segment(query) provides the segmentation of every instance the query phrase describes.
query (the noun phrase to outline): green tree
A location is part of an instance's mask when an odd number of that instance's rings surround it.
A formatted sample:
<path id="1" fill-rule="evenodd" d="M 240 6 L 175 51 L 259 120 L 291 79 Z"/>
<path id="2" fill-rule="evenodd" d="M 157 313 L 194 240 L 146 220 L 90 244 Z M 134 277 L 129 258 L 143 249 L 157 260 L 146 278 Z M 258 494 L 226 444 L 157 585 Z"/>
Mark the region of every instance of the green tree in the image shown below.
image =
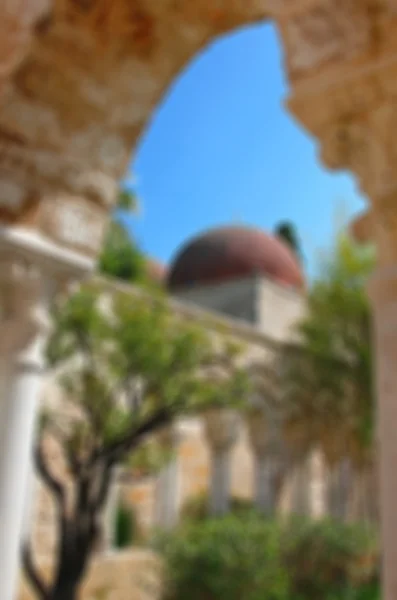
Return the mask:
<path id="1" fill-rule="evenodd" d="M 297 257 L 300 262 L 303 260 L 303 255 L 301 245 L 295 225 L 290 222 L 286 221 L 278 224 L 275 229 L 275 234 L 289 246 Z"/>
<path id="2" fill-rule="evenodd" d="M 153 470 L 161 466 L 164 456 L 155 434 L 168 425 L 179 415 L 203 409 L 209 405 L 242 402 L 247 389 L 246 376 L 235 367 L 227 346 L 220 341 L 216 348 L 207 334 L 169 311 L 162 299 L 142 295 L 133 297 L 127 293 L 104 294 L 99 286 L 90 284 L 57 308 L 54 321 L 55 325 L 48 347 L 49 362 L 60 374 L 60 382 L 64 391 L 62 406 L 44 414 L 34 454 L 38 474 L 51 495 L 56 507 L 58 544 L 55 553 L 55 568 L 52 581 L 46 584 L 36 567 L 29 545 L 24 548 L 24 566 L 37 597 L 41 600 L 76 600 L 80 587 L 101 532 L 101 521 L 115 467 L 125 462 L 133 469 Z M 50 442 L 58 447 L 66 467 L 67 476 L 55 471 L 45 447 Z"/>
<path id="3" fill-rule="evenodd" d="M 143 254 L 122 224 L 114 220 L 110 224 L 105 239 L 103 248 L 99 258 L 98 268 L 102 274 L 129 282 L 143 282 L 146 277 L 146 262 Z"/>
<path id="4" fill-rule="evenodd" d="M 296 328 L 297 342 L 282 346 L 277 353 L 274 368 L 277 392 L 285 416 L 286 428 L 292 442 L 307 448 L 315 444 L 323 448 L 329 461 L 337 461 L 345 457 L 350 458 L 355 465 L 360 466 L 371 460 L 373 453 L 375 412 L 372 380 L 373 366 L 371 335 L 370 310 L 365 291 L 365 283 L 374 265 L 374 254 L 370 249 L 357 247 L 346 235 L 340 235 L 330 253 L 323 257 L 318 275 L 308 292 L 306 316 Z"/>
<path id="5" fill-rule="evenodd" d="M 119 196 L 117 208 L 114 216 L 110 224 L 105 238 L 103 247 L 99 257 L 98 268 L 102 274 L 129 282 L 137 282 L 142 283 L 146 282 L 147 277 L 146 262 L 145 256 L 119 219 L 120 215 L 124 215 L 129 212 L 135 213 L 138 206 L 138 201 L 135 194 L 126 190 L 121 190 Z"/>

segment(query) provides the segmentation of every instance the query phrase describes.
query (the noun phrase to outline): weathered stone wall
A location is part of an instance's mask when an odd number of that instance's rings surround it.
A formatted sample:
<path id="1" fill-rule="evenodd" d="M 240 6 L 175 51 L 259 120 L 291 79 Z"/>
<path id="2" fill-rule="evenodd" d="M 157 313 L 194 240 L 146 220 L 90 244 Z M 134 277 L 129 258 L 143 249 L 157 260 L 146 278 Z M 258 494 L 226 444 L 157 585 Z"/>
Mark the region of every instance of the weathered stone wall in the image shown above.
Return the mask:
<path id="1" fill-rule="evenodd" d="M 262 333 L 270 339 L 282 342 L 290 339 L 295 325 L 303 316 L 305 311 L 306 301 L 304 294 L 295 290 L 278 285 L 274 282 L 268 279 L 262 278 L 258 283 L 259 288 L 258 295 L 259 308 L 258 309 L 259 317 L 258 322 Z"/>
<path id="2" fill-rule="evenodd" d="M 238 319 L 251 324 L 257 323 L 259 318 L 258 309 L 258 298 L 259 283 L 257 277 L 248 277 L 241 279 L 218 283 L 214 285 L 196 285 L 191 288 L 182 289 L 177 291 L 177 297 L 181 300 L 215 312 L 233 319 Z"/>

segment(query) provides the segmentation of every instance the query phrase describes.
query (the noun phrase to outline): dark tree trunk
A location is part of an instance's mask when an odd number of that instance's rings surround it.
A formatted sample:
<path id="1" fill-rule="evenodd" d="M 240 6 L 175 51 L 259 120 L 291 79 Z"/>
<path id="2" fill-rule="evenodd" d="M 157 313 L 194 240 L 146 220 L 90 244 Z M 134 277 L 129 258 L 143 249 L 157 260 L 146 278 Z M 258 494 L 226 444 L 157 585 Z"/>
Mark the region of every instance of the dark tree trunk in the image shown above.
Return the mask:
<path id="1" fill-rule="evenodd" d="M 58 546 L 55 554 L 56 572 L 54 582 L 48 586 L 33 561 L 29 545 L 24 548 L 24 565 L 27 576 L 38 600 L 80 600 L 80 590 L 101 530 L 101 518 L 107 499 L 112 477 L 112 470 L 128 453 L 137 448 L 145 436 L 168 424 L 174 415 L 176 408 L 172 410 L 167 407 L 159 410 L 138 427 L 134 424 L 126 435 L 93 451 L 86 461 L 79 461 L 74 455 L 69 458 L 75 503 L 72 511 L 67 510 L 67 486 L 51 472 L 41 441 L 35 449 L 35 461 L 40 477 L 52 495 L 58 514 L 57 528 Z"/>
<path id="2" fill-rule="evenodd" d="M 56 584 L 54 588 L 51 592 L 48 600 L 78 600 L 79 598 L 80 582 L 74 581 L 61 581 Z"/>

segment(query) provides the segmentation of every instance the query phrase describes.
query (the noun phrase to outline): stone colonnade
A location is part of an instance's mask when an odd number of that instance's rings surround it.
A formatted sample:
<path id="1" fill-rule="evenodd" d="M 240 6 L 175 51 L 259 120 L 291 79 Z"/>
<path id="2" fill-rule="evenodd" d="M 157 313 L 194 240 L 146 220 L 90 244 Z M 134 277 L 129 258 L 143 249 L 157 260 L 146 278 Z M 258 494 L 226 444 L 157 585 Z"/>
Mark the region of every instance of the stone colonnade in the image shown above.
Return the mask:
<path id="1" fill-rule="evenodd" d="M 232 508 L 231 503 L 233 498 L 244 498 L 253 504 L 259 512 L 268 516 L 294 514 L 319 519 L 329 516 L 348 522 L 366 522 L 378 525 L 377 501 L 374 495 L 374 473 L 371 468 L 357 472 L 347 459 L 333 465 L 328 465 L 321 451 L 315 448 L 307 454 L 302 455 L 288 449 L 272 419 L 258 410 L 244 415 L 227 408 L 207 410 L 201 421 L 201 443 L 209 450 L 208 487 L 208 513 L 219 516 L 225 514 Z M 178 523 L 184 503 L 194 499 L 185 483 L 191 476 L 182 466 L 177 447 L 185 434 L 177 422 L 174 428 L 166 433 L 166 443 L 169 450 L 174 449 L 171 460 L 158 476 L 155 488 L 155 514 L 153 522 L 162 528 L 172 529 Z M 252 475 L 244 481 L 249 486 L 243 490 L 232 474 L 241 471 L 238 465 L 243 447 L 251 455 Z"/>
<path id="2" fill-rule="evenodd" d="M 204 438 L 203 442 L 208 446 L 210 461 L 208 488 L 208 513 L 217 517 L 226 514 L 230 508 L 232 488 L 231 478 L 235 448 L 242 430 L 243 420 L 238 412 L 227 408 L 207 410 L 202 420 Z M 162 433 L 165 449 L 170 458 L 155 478 L 155 505 L 154 524 L 164 529 L 171 529 L 177 525 L 181 515 L 182 503 L 181 489 L 184 475 L 178 454 L 179 444 L 185 435 L 177 423 Z M 254 485 L 253 502 L 259 510 L 265 514 L 272 514 L 276 507 L 275 479 L 280 461 L 269 440 L 268 426 L 264 419 L 258 419 L 256 414 L 256 421 L 249 433 L 249 443 L 254 461 Z M 114 522 L 115 503 L 110 499 L 108 506 L 108 523 Z M 111 536 L 107 536 L 106 548 L 111 548 Z M 249 418 L 248 425 L 252 422 Z"/>
<path id="3" fill-rule="evenodd" d="M 106 219 L 114 203 L 119 180 L 130 162 L 130 154 L 163 94 L 187 62 L 216 37 L 242 26 L 272 18 L 280 35 L 290 90 L 287 107 L 301 125 L 319 141 L 322 161 L 332 169 L 346 169 L 353 173 L 371 205 L 370 227 L 378 249 L 378 267 L 369 289 L 374 311 L 374 337 L 377 351 L 381 506 L 383 526 L 384 599 L 397 599 L 397 480 L 394 474 L 397 457 L 396 355 L 397 351 L 397 153 L 396 148 L 397 0 L 196 0 L 154 3 L 149 0 L 122 0 L 87 2 L 64 0 L 0 0 L 0 249 L 2 272 L 0 338 L 1 342 L 0 463 L 0 593 L 1 600 L 13 599 L 18 563 L 17 558 L 29 461 L 29 452 L 34 431 L 37 392 L 43 367 L 42 347 L 47 326 L 46 309 L 60 275 L 76 279 L 91 268 L 101 242 Z"/>
<path id="4" fill-rule="evenodd" d="M 209 492 L 209 513 L 213 515 L 223 515 L 229 511 L 232 491 L 231 475 L 235 458 L 234 452 L 242 432 L 244 418 L 234 410 L 225 408 L 219 409 L 215 408 L 207 411 L 203 417 L 203 426 L 204 440 L 209 449 L 210 463 L 208 488 Z M 252 454 L 254 470 L 253 492 L 252 501 L 260 512 L 270 515 L 280 508 L 278 504 L 277 482 L 281 472 L 292 474 L 292 470 L 286 470 L 281 445 L 267 418 L 258 411 L 245 419 L 248 436 L 248 443 Z M 180 513 L 180 489 L 182 474 L 177 464 L 178 460 L 175 456 L 159 475 L 156 492 L 158 509 L 156 515 L 156 523 L 162 527 L 171 528 L 176 524 Z M 324 485 L 326 478 L 324 471 L 318 472 L 318 457 L 316 453 L 305 462 L 301 471 L 300 491 L 306 492 L 307 499 L 302 510 L 316 518 L 323 516 L 327 510 L 326 489 Z M 287 511 L 294 511 L 293 502 L 288 502 Z M 173 433 L 173 441 L 177 434 Z M 317 473 L 313 470 L 317 465 Z"/>
<path id="5" fill-rule="evenodd" d="M 286 462 L 286 454 L 276 430 L 265 414 L 257 411 L 248 415 L 246 422 L 248 433 L 248 441 L 252 453 L 254 468 L 253 505 L 261 512 L 269 516 L 282 511 L 281 498 L 282 494 L 278 484 L 285 474 L 285 483 L 292 483 L 294 489 L 290 492 L 306 496 L 300 507 L 300 511 L 315 518 L 322 518 L 328 512 L 326 474 L 320 453 L 314 451 L 299 467 L 300 481 L 294 483 L 293 478 L 293 471 Z M 211 464 L 209 514 L 220 515 L 227 513 L 230 508 L 231 492 L 231 475 L 233 452 L 240 433 L 241 416 L 231 409 L 213 409 L 205 415 L 205 431 L 211 454 Z M 288 513 L 296 511 L 299 507 L 292 497 L 286 500 L 284 511 Z"/>

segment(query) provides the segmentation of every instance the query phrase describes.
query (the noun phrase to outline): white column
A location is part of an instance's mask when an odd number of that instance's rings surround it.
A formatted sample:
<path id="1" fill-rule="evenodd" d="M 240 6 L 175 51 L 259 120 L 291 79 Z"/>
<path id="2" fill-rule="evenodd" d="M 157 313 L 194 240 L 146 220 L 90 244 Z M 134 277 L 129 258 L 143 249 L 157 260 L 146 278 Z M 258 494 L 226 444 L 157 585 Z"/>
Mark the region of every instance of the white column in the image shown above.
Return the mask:
<path id="1" fill-rule="evenodd" d="M 272 514 L 275 510 L 276 506 L 275 479 L 278 469 L 277 459 L 279 463 L 281 450 L 279 446 L 279 439 L 277 435 L 277 426 L 263 408 L 253 406 L 247 417 L 247 425 L 255 463 L 255 504 L 258 510 L 265 514 Z"/>
<path id="2" fill-rule="evenodd" d="M 272 514 L 274 512 L 276 503 L 275 498 L 274 478 L 276 471 L 275 458 L 267 453 L 255 454 L 255 504 L 258 510 L 268 515 Z"/>
<path id="3" fill-rule="evenodd" d="M 231 455 L 233 446 L 237 438 L 238 432 L 239 419 L 238 415 L 235 411 L 227 409 L 211 409 L 205 415 L 205 424 L 206 434 L 211 450 L 211 474 L 209 508 L 212 515 L 220 516 L 228 512 L 230 504 Z"/>
<path id="4" fill-rule="evenodd" d="M 177 525 L 179 514 L 179 506 L 181 477 L 178 453 L 178 447 L 181 439 L 181 435 L 176 424 L 164 430 L 159 434 L 159 442 L 164 448 L 164 452 L 169 455 L 169 459 L 159 473 L 156 484 L 155 513 L 155 521 L 162 529 L 171 529 Z"/>
<path id="5" fill-rule="evenodd" d="M 84 275 L 92 269 L 93 261 L 85 258 L 74 252 L 65 250 L 33 233 L 21 228 L 0 228 L 0 372 L 2 376 L 0 403 L 0 600 L 14 600 L 18 585 L 20 547 L 27 512 L 26 497 L 29 492 L 29 482 L 32 468 L 31 457 L 44 364 L 44 350 L 49 324 L 49 305 L 58 286 Z"/>
<path id="6" fill-rule="evenodd" d="M 35 470 L 32 456 L 30 456 L 30 463 L 28 471 L 27 491 L 25 501 L 25 505 L 23 515 L 23 522 L 21 536 L 22 543 L 30 538 L 34 518 L 35 518 L 38 489 L 38 482 Z M 33 439 L 33 444 L 35 443 Z"/>
<path id="7" fill-rule="evenodd" d="M 346 520 L 347 516 L 347 511 L 349 500 L 349 492 L 352 481 L 352 469 L 350 460 L 347 458 L 343 458 L 332 470 L 330 481 L 330 507 L 332 516 L 340 520 Z"/>
<path id="8" fill-rule="evenodd" d="M 25 506 L 31 467 L 31 452 L 35 427 L 35 421 L 43 368 L 43 334 L 38 334 L 28 347 L 8 362 L 10 370 L 10 382 L 5 395 L 1 398 L 0 449 L 0 599 L 5 600 L 13 600 L 15 596 L 19 566 L 19 553 L 26 506 Z"/>
<path id="9" fill-rule="evenodd" d="M 108 496 L 103 518 L 103 528 L 102 541 L 100 550 L 106 553 L 110 552 L 114 549 L 115 543 L 115 534 L 116 518 L 120 495 L 120 485 L 121 469 L 114 469 L 112 476 L 112 481 L 110 485 Z"/>
<path id="10" fill-rule="evenodd" d="M 231 469 L 231 450 L 230 446 L 221 448 L 217 447 L 213 447 L 212 451 L 211 474 L 211 481 L 209 505 L 211 515 L 223 515 L 227 513 L 230 507 L 230 491 Z"/>
<path id="11" fill-rule="evenodd" d="M 173 457 L 163 468 L 159 474 L 156 486 L 156 520 L 159 526 L 165 529 L 171 529 L 176 526 L 178 519 L 179 475 L 179 466 L 177 457 Z"/>
<path id="12" fill-rule="evenodd" d="M 321 451 L 315 449 L 309 458 L 309 475 L 308 479 L 309 493 L 309 515 L 314 519 L 320 519 L 325 517 L 327 513 L 327 482 L 325 461 Z"/>

